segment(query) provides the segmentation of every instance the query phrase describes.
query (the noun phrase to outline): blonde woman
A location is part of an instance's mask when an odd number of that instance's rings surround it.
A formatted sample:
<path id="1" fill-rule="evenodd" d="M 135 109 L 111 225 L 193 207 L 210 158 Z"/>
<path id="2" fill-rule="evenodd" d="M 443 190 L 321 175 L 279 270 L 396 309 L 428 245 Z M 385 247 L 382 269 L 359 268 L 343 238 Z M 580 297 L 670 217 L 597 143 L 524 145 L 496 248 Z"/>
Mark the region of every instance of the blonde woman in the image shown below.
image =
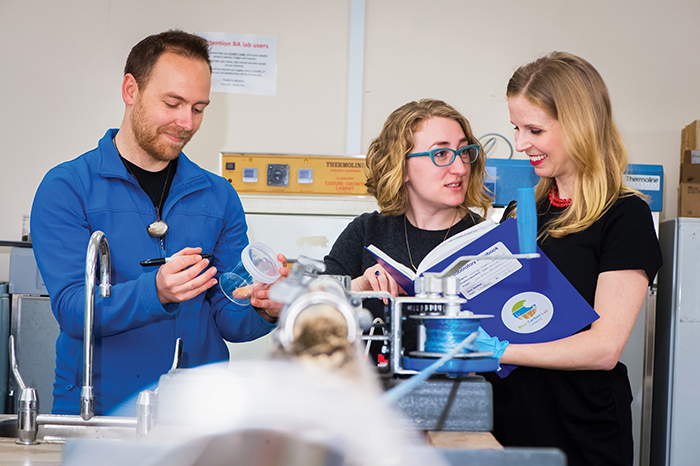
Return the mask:
<path id="1" fill-rule="evenodd" d="M 536 188 L 539 246 L 601 317 L 589 327 L 570 337 L 549 343 L 507 346 L 500 363 L 521 365 L 503 380 L 495 374 L 486 374 L 494 389 L 494 435 L 505 446 L 544 446 L 561 448 L 567 455 L 570 465 L 631 465 L 633 460 L 631 405 L 632 397 L 626 368 L 619 360 L 643 301 L 646 291 L 661 264 L 661 254 L 648 204 L 622 181 L 627 164 L 627 154 L 613 119 L 608 91 L 598 71 L 582 58 L 566 53 L 555 52 L 518 69 L 510 79 L 506 93 L 511 121 L 515 128 L 516 149 L 526 154 L 541 179 Z"/>

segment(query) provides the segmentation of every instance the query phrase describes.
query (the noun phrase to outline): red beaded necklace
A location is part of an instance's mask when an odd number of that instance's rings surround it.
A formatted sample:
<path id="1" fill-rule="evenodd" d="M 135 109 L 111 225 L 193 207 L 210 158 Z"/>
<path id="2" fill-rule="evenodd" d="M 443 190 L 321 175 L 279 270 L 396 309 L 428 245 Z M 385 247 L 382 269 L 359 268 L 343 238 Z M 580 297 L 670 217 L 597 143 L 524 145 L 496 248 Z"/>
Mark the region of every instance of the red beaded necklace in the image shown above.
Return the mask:
<path id="1" fill-rule="evenodd" d="M 569 198 L 567 199 L 562 199 L 558 197 L 558 189 L 556 185 L 553 185 L 549 193 L 549 200 L 552 205 L 559 208 L 566 207 L 570 206 L 573 200 Z"/>

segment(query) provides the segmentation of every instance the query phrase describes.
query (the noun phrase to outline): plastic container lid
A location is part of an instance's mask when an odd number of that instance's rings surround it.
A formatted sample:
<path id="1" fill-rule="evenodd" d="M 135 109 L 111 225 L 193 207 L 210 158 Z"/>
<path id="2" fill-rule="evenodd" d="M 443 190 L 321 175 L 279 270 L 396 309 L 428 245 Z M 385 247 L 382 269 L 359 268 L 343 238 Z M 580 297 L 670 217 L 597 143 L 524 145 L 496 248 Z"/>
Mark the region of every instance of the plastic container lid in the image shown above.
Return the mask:
<path id="1" fill-rule="evenodd" d="M 256 281 L 264 283 L 274 283 L 280 276 L 280 270 L 282 263 L 277 259 L 275 251 L 266 244 L 259 242 L 252 242 L 242 251 L 241 258 L 242 262 L 245 268 Z"/>

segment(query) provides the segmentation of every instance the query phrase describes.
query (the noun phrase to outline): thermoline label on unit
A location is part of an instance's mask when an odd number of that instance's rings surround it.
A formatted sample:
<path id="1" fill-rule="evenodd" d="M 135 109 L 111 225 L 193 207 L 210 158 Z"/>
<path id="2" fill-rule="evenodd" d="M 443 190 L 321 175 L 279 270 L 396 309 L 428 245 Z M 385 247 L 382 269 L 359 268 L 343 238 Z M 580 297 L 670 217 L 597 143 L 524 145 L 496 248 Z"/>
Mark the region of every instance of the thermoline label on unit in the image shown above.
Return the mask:
<path id="1" fill-rule="evenodd" d="M 660 191 L 661 187 L 661 176 L 657 175 L 628 174 L 627 174 L 625 174 L 625 183 L 631 188 L 642 191 Z"/>

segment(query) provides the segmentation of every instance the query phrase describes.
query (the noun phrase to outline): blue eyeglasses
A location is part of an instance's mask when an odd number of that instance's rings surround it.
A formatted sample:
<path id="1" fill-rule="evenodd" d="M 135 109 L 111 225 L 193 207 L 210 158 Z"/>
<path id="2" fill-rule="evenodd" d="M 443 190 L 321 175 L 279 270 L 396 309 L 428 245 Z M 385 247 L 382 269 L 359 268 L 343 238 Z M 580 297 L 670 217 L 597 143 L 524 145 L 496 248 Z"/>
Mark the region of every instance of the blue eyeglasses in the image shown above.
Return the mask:
<path id="1" fill-rule="evenodd" d="M 457 156 L 459 156 L 464 164 L 471 164 L 477 160 L 480 150 L 480 146 L 476 144 L 472 144 L 455 150 L 448 148 L 438 148 L 425 152 L 408 154 L 405 158 L 429 156 L 434 164 L 439 167 L 445 167 L 451 165 Z"/>

